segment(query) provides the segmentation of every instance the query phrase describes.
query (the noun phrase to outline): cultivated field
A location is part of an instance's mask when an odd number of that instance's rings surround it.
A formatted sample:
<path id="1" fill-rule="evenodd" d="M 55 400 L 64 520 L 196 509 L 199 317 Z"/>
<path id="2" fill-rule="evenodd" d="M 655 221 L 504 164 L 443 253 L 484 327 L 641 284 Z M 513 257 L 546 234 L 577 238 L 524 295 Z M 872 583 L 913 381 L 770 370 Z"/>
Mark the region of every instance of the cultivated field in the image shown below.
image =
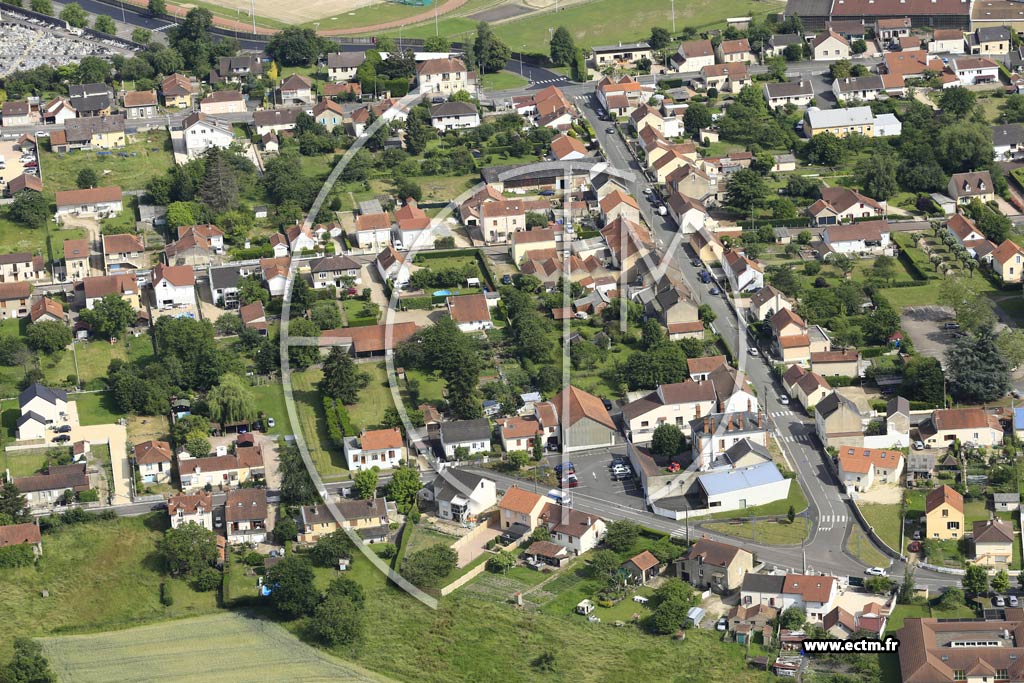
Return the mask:
<path id="1" fill-rule="evenodd" d="M 356 666 L 330 656 L 302 643 L 298 639 L 276 624 L 229 613 L 224 613 L 98 634 L 42 639 L 42 644 L 52 667 L 62 681 L 80 683 L 107 683 L 111 681 L 198 683 L 220 680 L 236 683 L 345 681 L 364 682 L 389 680 Z"/>

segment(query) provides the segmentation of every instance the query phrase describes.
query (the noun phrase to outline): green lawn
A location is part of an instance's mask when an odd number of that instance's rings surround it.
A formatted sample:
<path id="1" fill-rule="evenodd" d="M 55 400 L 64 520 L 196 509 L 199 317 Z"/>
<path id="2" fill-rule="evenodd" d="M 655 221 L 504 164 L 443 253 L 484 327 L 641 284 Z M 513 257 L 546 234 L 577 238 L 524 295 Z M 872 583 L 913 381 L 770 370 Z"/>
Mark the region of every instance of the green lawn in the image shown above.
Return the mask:
<path id="1" fill-rule="evenodd" d="M 350 327 L 373 325 L 377 324 L 381 313 L 380 306 L 371 302 L 367 302 L 357 299 L 346 299 L 342 304 L 346 325 Z M 371 313 L 366 316 L 363 311 Z"/>
<path id="2" fill-rule="evenodd" d="M 892 504 L 867 504 L 858 506 L 865 518 L 878 536 L 882 538 L 886 544 L 895 550 L 899 550 L 901 529 L 900 505 Z"/>
<path id="3" fill-rule="evenodd" d="M 887 620 L 887 632 L 894 633 L 902 627 L 905 620 L 909 618 L 928 618 L 931 614 L 930 608 L 927 604 L 921 605 L 916 605 L 898 604 L 892 611 Z"/>
<path id="4" fill-rule="evenodd" d="M 217 592 L 195 593 L 183 582 L 166 578 L 162 573 L 162 563 L 156 552 L 156 544 L 167 525 L 166 513 L 158 512 L 139 517 L 126 517 L 65 528 L 61 531 L 43 536 L 43 554 L 34 568 L 0 569 L 0 610 L 4 615 L 0 628 L 0 659 L 7 659 L 12 638 L 17 635 L 40 636 L 125 628 L 149 621 L 203 614 L 216 610 Z M 159 586 L 162 581 L 168 584 L 174 598 L 174 605 L 166 608 L 159 603 Z M 42 590 L 48 591 L 49 597 L 41 597 Z"/>
<path id="5" fill-rule="evenodd" d="M 318 369 L 312 369 L 292 374 L 292 384 L 299 423 L 296 427 L 301 430 L 309 449 L 312 458 L 321 477 L 327 481 L 347 479 L 349 474 L 342 450 L 333 446 L 329 441 L 323 409 L 322 400 L 316 386 L 323 373 Z"/>
<path id="6" fill-rule="evenodd" d="M 274 418 L 275 426 L 266 430 L 271 434 L 279 435 L 292 434 L 293 432 L 285 405 L 283 386 L 278 382 L 267 384 L 250 387 L 258 408 L 268 416 Z"/>
<path id="7" fill-rule="evenodd" d="M 68 397 L 77 403 L 78 412 L 80 424 L 85 426 L 114 423 L 122 416 L 119 408 L 110 392 L 98 392 L 94 393 L 76 394 Z"/>
<path id="8" fill-rule="evenodd" d="M 0 455 L 0 471 L 9 471 L 12 477 L 20 477 L 29 476 L 37 473 L 46 465 L 48 460 L 46 448 L 40 450 L 5 452 Z"/>
<path id="9" fill-rule="evenodd" d="M 528 79 L 516 73 L 508 71 L 502 71 L 494 73 L 486 74 L 482 77 L 483 84 L 483 88 L 491 90 L 508 90 L 522 87 L 528 84 Z"/>
<path id="10" fill-rule="evenodd" d="M 135 338 L 129 336 L 113 344 L 105 341 L 95 340 L 83 343 L 77 342 L 72 347 L 50 355 L 41 355 L 39 364 L 47 384 L 63 385 L 68 378 L 77 374 L 80 385 L 84 388 L 103 388 L 102 380 L 107 377 L 110 362 L 115 359 L 143 361 L 153 356 L 152 340 L 147 336 Z"/>
<path id="11" fill-rule="evenodd" d="M 855 527 L 852 532 L 847 542 L 846 548 L 847 552 L 869 566 L 888 566 L 890 561 L 889 557 L 877 549 L 864 532 L 859 527 Z"/>
<path id="12" fill-rule="evenodd" d="M 788 521 L 777 522 L 769 521 L 746 522 L 737 524 L 721 521 L 708 523 L 704 525 L 708 530 L 769 545 L 798 545 L 807 537 L 809 529 L 808 519 L 799 516 L 791 525 Z"/>
<path id="13" fill-rule="evenodd" d="M 434 531 L 432 529 L 422 526 L 414 526 L 402 555 L 407 556 L 412 553 L 437 545 L 451 546 L 457 539 L 451 536 Z"/>
<path id="14" fill-rule="evenodd" d="M 41 145 L 40 163 L 45 181 L 45 189 L 48 195 L 57 191 L 77 189 L 76 180 L 79 171 L 85 168 L 92 168 L 99 174 L 101 185 L 116 185 L 125 190 L 134 189 L 144 189 L 149 180 L 164 173 L 174 165 L 168 132 L 161 129 L 138 134 L 124 149 L 116 150 L 109 156 L 99 156 L 94 152 L 76 152 L 68 154 L 56 154 L 51 152 L 48 144 Z M 120 157 L 121 153 L 134 154 L 138 156 Z"/>
<path id="15" fill-rule="evenodd" d="M 354 426 L 358 429 L 368 429 L 373 428 L 380 424 L 386 409 L 394 406 L 385 366 L 383 362 L 377 363 L 363 363 L 358 366 L 361 371 L 367 372 L 370 376 L 370 382 L 360 393 L 358 403 L 347 407 Z"/>

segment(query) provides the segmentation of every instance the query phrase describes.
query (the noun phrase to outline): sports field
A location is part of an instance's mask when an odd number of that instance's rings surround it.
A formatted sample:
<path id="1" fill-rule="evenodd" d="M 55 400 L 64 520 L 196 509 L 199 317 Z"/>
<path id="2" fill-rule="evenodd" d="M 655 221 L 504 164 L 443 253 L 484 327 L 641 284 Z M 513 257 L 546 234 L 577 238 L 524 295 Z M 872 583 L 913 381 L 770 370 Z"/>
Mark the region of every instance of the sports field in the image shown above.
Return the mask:
<path id="1" fill-rule="evenodd" d="M 133 681 L 137 683 L 208 683 L 212 681 L 230 681 L 234 683 L 316 683 L 334 681 L 364 683 L 390 680 L 301 643 L 295 636 L 276 624 L 231 613 L 223 613 L 105 633 L 41 639 L 47 659 L 61 682 L 90 683 L 108 683 L 112 681 Z"/>

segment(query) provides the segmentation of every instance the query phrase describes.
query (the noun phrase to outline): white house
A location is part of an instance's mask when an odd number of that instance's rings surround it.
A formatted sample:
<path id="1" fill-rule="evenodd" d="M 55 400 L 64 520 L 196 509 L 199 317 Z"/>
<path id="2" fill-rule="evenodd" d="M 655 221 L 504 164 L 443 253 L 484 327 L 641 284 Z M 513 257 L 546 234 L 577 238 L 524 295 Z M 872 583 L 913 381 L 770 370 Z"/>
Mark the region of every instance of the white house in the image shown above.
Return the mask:
<path id="1" fill-rule="evenodd" d="M 264 543 L 268 536 L 267 521 L 268 513 L 267 490 L 263 488 L 241 488 L 227 491 L 224 509 L 225 532 L 228 542 L 233 544 L 242 543 Z"/>
<path id="2" fill-rule="evenodd" d="M 386 212 L 361 213 L 356 219 L 356 241 L 360 249 L 367 250 L 376 250 L 392 243 L 392 219 L 390 213 Z"/>
<path id="3" fill-rule="evenodd" d="M 838 451 L 838 462 L 839 478 L 849 491 L 867 491 L 876 483 L 891 484 L 898 485 L 904 468 L 904 458 L 902 452 L 895 450 L 872 449 L 850 446 L 839 446 Z"/>
<path id="4" fill-rule="evenodd" d="M 481 293 L 447 297 L 446 304 L 450 316 L 462 332 L 475 332 L 493 328 L 490 312 L 485 295 Z"/>
<path id="5" fill-rule="evenodd" d="M 182 125 L 183 137 L 188 158 L 192 159 L 200 156 L 212 147 L 225 148 L 230 146 L 234 139 L 233 129 L 230 123 L 209 116 L 201 112 L 194 112 L 183 120 Z"/>
<path id="6" fill-rule="evenodd" d="M 123 209 L 121 188 L 114 186 L 56 192 L 57 217 L 71 214 L 76 215 L 87 215 L 110 216 L 120 213 Z"/>
<path id="7" fill-rule="evenodd" d="M 1020 123 L 992 125 L 992 140 L 996 160 L 1016 160 L 1024 156 L 1024 127 Z"/>
<path id="8" fill-rule="evenodd" d="M 287 239 L 290 252 L 293 253 L 304 251 L 312 251 L 316 249 L 317 245 L 317 241 L 310 228 L 303 223 L 294 225 L 286 229 L 285 234 Z"/>
<path id="9" fill-rule="evenodd" d="M 759 262 L 749 259 L 741 252 L 730 249 L 724 253 L 724 261 L 723 265 L 730 283 L 734 291 L 740 292 L 762 288 L 764 284 L 764 266 Z"/>
<path id="10" fill-rule="evenodd" d="M 497 501 L 495 482 L 485 476 L 462 470 L 451 468 L 446 468 L 439 471 L 435 480 L 427 485 L 420 493 L 420 497 L 437 505 L 438 517 L 460 523 L 469 523 L 475 521 L 482 512 L 494 506 Z"/>
<path id="11" fill-rule="evenodd" d="M 690 381 L 660 385 L 656 390 L 638 399 L 631 401 L 622 408 L 622 418 L 627 431 L 627 436 L 635 443 L 643 443 L 651 440 L 655 429 L 662 424 L 672 424 L 678 427 L 685 433 L 690 433 L 690 421 L 699 419 L 713 412 L 716 405 L 716 396 L 713 384 L 708 381 Z"/>
<path id="12" fill-rule="evenodd" d="M 464 62 L 460 59 L 451 57 L 426 60 L 416 65 L 417 79 L 417 85 L 421 93 L 437 93 L 449 96 L 458 91 L 470 91 L 469 73 Z"/>
<path id="13" fill-rule="evenodd" d="M 603 520 L 595 516 L 578 510 L 557 505 L 548 505 L 542 514 L 551 534 L 551 541 L 578 555 L 586 552 L 597 546 L 607 533 L 607 527 Z"/>
<path id="14" fill-rule="evenodd" d="M 883 113 L 874 117 L 874 131 L 875 137 L 884 137 L 897 136 L 901 135 L 902 129 L 902 124 L 894 114 L 890 113 Z"/>
<path id="15" fill-rule="evenodd" d="M 366 52 L 334 52 L 327 55 L 327 64 L 328 76 L 331 81 L 335 83 L 351 80 L 355 78 L 356 72 L 366 59 Z"/>
<path id="16" fill-rule="evenodd" d="M 491 451 L 491 427 L 489 421 L 485 418 L 478 419 L 443 422 L 440 429 L 440 439 L 446 458 L 455 458 L 457 449 L 465 448 L 469 454 Z"/>
<path id="17" fill-rule="evenodd" d="M 478 127 L 481 121 L 478 109 L 470 103 L 455 101 L 450 101 L 431 106 L 430 113 L 432 127 L 441 132 Z"/>
<path id="18" fill-rule="evenodd" d="M 708 210 L 699 200 L 688 197 L 676 191 L 672 191 L 667 202 L 670 213 L 678 225 L 679 231 L 685 234 L 695 233 L 704 228 L 710 218 Z"/>
<path id="19" fill-rule="evenodd" d="M 178 493 L 170 497 L 167 502 L 167 506 L 171 527 L 175 529 L 186 523 L 194 523 L 208 530 L 214 530 L 212 517 L 213 505 L 211 493 L 202 493 L 193 494 Z"/>
<path id="20" fill-rule="evenodd" d="M 961 86 L 988 84 L 999 84 L 999 65 L 994 61 L 986 57 L 972 56 L 951 58 L 948 68 L 956 75 Z"/>
<path id="21" fill-rule="evenodd" d="M 715 413 L 690 421 L 690 428 L 692 435 L 692 455 L 698 469 L 704 471 L 720 467 L 730 467 L 732 463 L 726 452 L 738 443 L 745 440 L 763 447 L 767 447 L 767 429 L 763 413 L 759 412 L 739 411 L 727 413 Z"/>
<path id="22" fill-rule="evenodd" d="M 164 310 L 173 308 L 192 307 L 196 306 L 194 272 L 192 266 L 167 266 L 163 264 L 158 264 L 151 273 L 151 281 L 158 310 Z"/>
<path id="23" fill-rule="evenodd" d="M 830 29 L 818 35 L 813 39 L 811 44 L 815 61 L 831 61 L 845 59 L 849 59 L 851 55 L 851 46 L 849 41 L 837 33 Z"/>
<path id="24" fill-rule="evenodd" d="M 36 382 L 23 390 L 19 395 L 20 416 L 16 423 L 18 440 L 28 440 L 45 439 L 47 426 L 63 419 L 67 411 L 67 392 L 59 389 L 52 389 Z"/>
<path id="25" fill-rule="evenodd" d="M 814 623 L 821 622 L 824 617 L 833 607 L 839 592 L 838 582 L 834 577 L 828 576 L 789 574 L 783 576 L 747 573 L 744 578 L 740 592 L 740 604 L 744 606 L 762 605 L 774 607 L 781 613 L 791 607 L 801 608 L 805 610 L 808 620 Z"/>
<path id="26" fill-rule="evenodd" d="M 860 254 L 864 253 L 881 254 L 886 253 L 890 248 L 890 234 L 888 222 L 883 220 L 837 225 L 829 225 L 822 233 L 824 243 L 832 252 L 842 254 Z"/>
<path id="27" fill-rule="evenodd" d="M 134 446 L 134 456 L 135 462 L 139 469 L 141 480 L 146 483 L 170 483 L 173 457 L 173 453 L 169 442 L 156 440 L 148 440 Z"/>
<path id="28" fill-rule="evenodd" d="M 885 86 L 880 75 L 839 78 L 834 79 L 832 85 L 832 91 L 838 101 L 846 102 L 853 101 L 870 101 L 878 99 L 879 95 L 885 92 Z"/>
<path id="29" fill-rule="evenodd" d="M 401 432 L 396 428 L 365 431 L 357 436 L 346 438 L 344 442 L 344 448 L 348 469 L 352 471 L 366 470 L 375 467 L 382 469 L 393 469 L 405 460 L 406 450 Z"/>
<path id="30" fill-rule="evenodd" d="M 790 82 L 780 83 L 765 83 L 764 88 L 764 95 L 768 105 L 772 109 L 788 104 L 792 104 L 797 107 L 807 107 L 815 97 L 811 82 L 804 80 Z"/>
<path id="31" fill-rule="evenodd" d="M 708 508 L 716 512 L 744 509 L 787 498 L 791 481 L 782 476 L 775 464 L 769 461 L 746 467 L 731 468 L 700 474 L 697 480 Z"/>

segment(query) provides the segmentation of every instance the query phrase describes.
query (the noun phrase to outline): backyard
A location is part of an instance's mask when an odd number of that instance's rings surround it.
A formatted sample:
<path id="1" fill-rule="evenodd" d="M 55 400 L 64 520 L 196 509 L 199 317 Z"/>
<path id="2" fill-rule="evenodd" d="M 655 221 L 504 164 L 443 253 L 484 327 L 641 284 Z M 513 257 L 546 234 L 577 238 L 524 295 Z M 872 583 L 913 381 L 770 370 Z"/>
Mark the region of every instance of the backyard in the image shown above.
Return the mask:
<path id="1" fill-rule="evenodd" d="M 77 189 L 76 179 L 79 172 L 84 168 L 95 169 L 100 176 L 100 183 L 105 186 L 112 185 L 120 187 L 124 190 L 145 188 L 150 179 L 163 174 L 174 165 L 169 136 L 165 129 L 136 134 L 127 146 L 108 155 L 99 156 L 94 152 L 77 152 L 66 154 L 56 154 L 50 151 L 48 143 L 41 146 L 39 159 L 47 193 Z"/>

